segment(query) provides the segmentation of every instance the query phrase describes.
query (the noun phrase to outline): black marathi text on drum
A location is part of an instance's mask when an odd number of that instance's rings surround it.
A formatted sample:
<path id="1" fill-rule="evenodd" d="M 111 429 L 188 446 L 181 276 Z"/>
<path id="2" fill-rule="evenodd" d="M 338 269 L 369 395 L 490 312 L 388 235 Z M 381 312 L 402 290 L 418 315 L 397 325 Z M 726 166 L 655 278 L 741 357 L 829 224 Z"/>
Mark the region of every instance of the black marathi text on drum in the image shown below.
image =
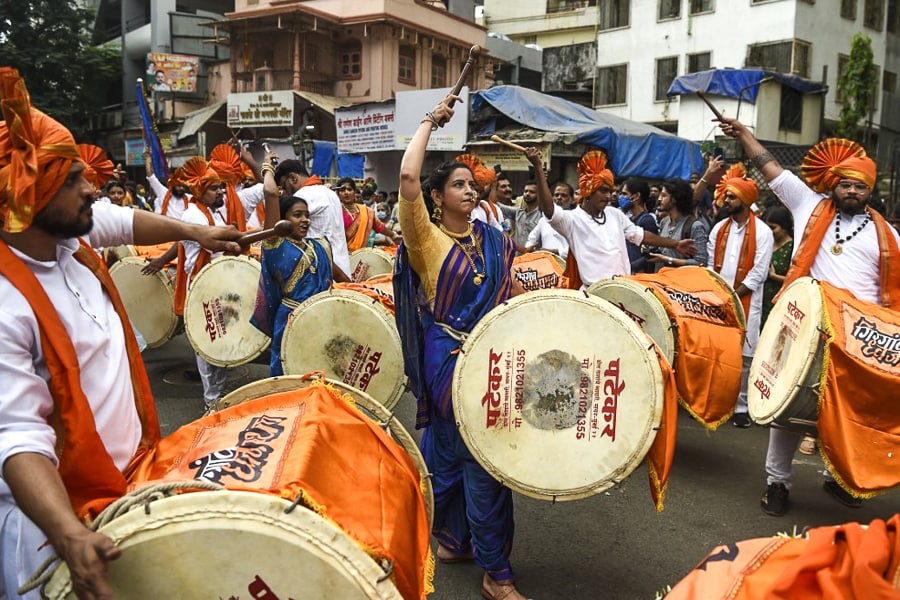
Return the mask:
<path id="1" fill-rule="evenodd" d="M 889 335 L 879 330 L 877 322 L 861 317 L 853 324 L 852 333 L 853 338 L 861 342 L 860 351 L 864 357 L 873 359 L 880 364 L 893 367 L 900 365 L 900 334 Z"/>

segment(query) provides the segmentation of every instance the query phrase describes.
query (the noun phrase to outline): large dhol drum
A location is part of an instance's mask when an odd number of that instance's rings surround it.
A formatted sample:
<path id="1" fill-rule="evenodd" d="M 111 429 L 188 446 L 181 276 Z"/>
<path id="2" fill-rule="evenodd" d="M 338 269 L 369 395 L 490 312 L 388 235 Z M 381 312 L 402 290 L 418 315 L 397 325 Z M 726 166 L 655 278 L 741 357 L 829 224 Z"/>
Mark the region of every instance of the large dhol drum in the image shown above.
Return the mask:
<path id="1" fill-rule="evenodd" d="M 666 312 L 666 308 L 651 288 L 626 276 L 617 276 L 596 282 L 585 290 L 590 294 L 595 295 L 613 304 L 636 323 L 657 345 L 670 364 L 673 364 L 676 348 L 677 326 Z"/>
<path id="2" fill-rule="evenodd" d="M 568 278 L 563 275 L 566 264 L 562 258 L 551 252 L 540 250 L 516 256 L 513 262 L 512 270 L 513 288 L 513 295 L 541 289 L 564 289 L 568 287 Z"/>
<path id="3" fill-rule="evenodd" d="M 392 273 L 394 260 L 392 255 L 385 251 L 378 248 L 370 248 L 366 247 L 352 252 L 349 257 L 350 261 L 351 273 L 348 274 L 353 282 L 361 282 L 382 275 Z"/>
<path id="4" fill-rule="evenodd" d="M 322 370 L 327 378 L 336 380 L 367 393 L 391 411 L 405 391 L 406 381 L 403 367 L 402 348 L 393 315 L 378 298 L 349 290 L 334 289 L 312 296 L 294 309 L 289 318 L 283 336 L 281 354 L 284 374 L 299 375 Z"/>
<path id="5" fill-rule="evenodd" d="M 454 374 L 453 407 L 461 435 L 477 461 L 498 480 L 522 494 L 544 500 L 573 500 L 600 493 L 627 477 L 645 457 L 656 436 L 664 405 L 664 382 L 659 360 L 638 326 L 608 302 L 581 292 L 566 290 L 541 290 L 512 298 L 483 317 L 464 342 Z"/>
<path id="6" fill-rule="evenodd" d="M 797 280 L 784 290 L 772 309 L 761 333 L 749 374 L 748 397 L 749 412 L 752 419 L 759 424 L 771 424 L 816 435 L 825 341 L 824 310 L 819 283 L 807 276 Z"/>
<path id="7" fill-rule="evenodd" d="M 381 567 L 355 542 L 335 524 L 311 511 L 274 496 L 234 491 L 205 491 L 184 494 L 153 501 L 116 518 L 100 529 L 122 549 L 122 557 L 109 563 L 108 570 L 114 596 L 118 600 L 146 600 L 150 598 L 281 598 L 401 599 L 400 593 Z M 63 563 L 47 584 L 44 595 L 52 600 L 74 598 L 68 569 Z"/>
<path id="8" fill-rule="evenodd" d="M 325 383 L 335 388 L 341 393 L 349 396 L 357 407 L 366 415 L 388 431 L 392 438 L 408 452 L 420 473 L 430 528 L 434 503 L 431 482 L 427 466 L 415 440 L 389 410 L 366 393 L 337 381 L 324 379 Z M 268 378 L 245 385 L 222 397 L 214 407 L 217 412 L 238 404 L 277 393 L 305 388 L 315 383 L 319 377 L 304 375 L 290 375 Z"/>
<path id="9" fill-rule="evenodd" d="M 250 321 L 255 306 L 261 270 L 260 262 L 245 256 L 224 256 L 213 261 L 202 269 L 190 284 L 186 297 L 184 312 L 185 331 L 192 347 L 205 361 L 218 366 L 236 366 L 249 362 L 261 354 L 269 346 L 270 338 L 254 327 Z"/>
<path id="10" fill-rule="evenodd" d="M 148 264 L 144 258 L 134 257 L 127 257 L 119 260 L 110 269 L 110 275 L 115 283 L 132 324 L 143 336 L 149 348 L 154 348 L 162 345 L 174 336 L 178 323 L 174 310 L 174 284 L 167 271 L 160 271 L 151 276 L 142 275 L 141 270 Z"/>

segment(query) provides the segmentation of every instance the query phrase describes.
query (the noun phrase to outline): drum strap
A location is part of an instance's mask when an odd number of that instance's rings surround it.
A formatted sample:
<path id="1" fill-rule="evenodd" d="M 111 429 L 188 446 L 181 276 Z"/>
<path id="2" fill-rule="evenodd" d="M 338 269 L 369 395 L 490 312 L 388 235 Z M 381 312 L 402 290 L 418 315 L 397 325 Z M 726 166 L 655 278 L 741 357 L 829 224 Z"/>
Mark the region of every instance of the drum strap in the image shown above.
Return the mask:
<path id="1" fill-rule="evenodd" d="M 461 343 L 465 342 L 469 334 L 455 329 L 445 323 L 435 321 L 434 324 L 443 330 L 449 336 L 453 339 Z"/>

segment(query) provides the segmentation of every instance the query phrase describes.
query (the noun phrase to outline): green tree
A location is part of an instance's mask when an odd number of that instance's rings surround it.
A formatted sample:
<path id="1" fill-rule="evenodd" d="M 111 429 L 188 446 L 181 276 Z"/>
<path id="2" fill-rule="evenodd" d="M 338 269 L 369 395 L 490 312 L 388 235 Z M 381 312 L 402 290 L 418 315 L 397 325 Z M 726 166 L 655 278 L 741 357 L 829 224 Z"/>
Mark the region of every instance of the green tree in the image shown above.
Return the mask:
<path id="1" fill-rule="evenodd" d="M 863 142 L 860 135 L 860 123 L 868 116 L 876 92 L 877 76 L 871 44 L 871 40 L 866 34 L 857 33 L 852 39 L 849 57 L 845 65 L 838 82 L 838 97 L 842 103 L 836 132 L 839 136 L 856 141 Z"/>
<path id="2" fill-rule="evenodd" d="M 95 16 L 93 11 L 81 7 L 77 0 L 0 0 L 0 66 L 16 67 L 24 79 L 34 105 L 67 126 L 79 141 L 92 141 L 85 138 L 89 130 L 91 117 L 99 113 L 104 105 L 110 104 L 108 92 L 121 84 L 121 55 L 119 49 L 93 45 L 92 34 Z"/>

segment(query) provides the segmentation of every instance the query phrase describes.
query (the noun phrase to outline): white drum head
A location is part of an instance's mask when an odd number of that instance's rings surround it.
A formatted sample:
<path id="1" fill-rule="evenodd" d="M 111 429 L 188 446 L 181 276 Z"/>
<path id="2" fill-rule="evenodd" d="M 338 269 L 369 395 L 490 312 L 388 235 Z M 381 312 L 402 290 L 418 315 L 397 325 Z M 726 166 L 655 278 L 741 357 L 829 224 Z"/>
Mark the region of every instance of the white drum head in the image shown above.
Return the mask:
<path id="1" fill-rule="evenodd" d="M 760 335 L 749 373 L 748 398 L 749 412 L 752 419 L 763 425 L 775 420 L 806 386 L 818 383 L 819 373 L 812 372 L 815 364 L 820 363 L 822 351 L 822 335 L 820 331 L 823 321 L 824 309 L 819 283 L 808 277 L 801 277 L 785 289 L 771 311 Z"/>
<path id="2" fill-rule="evenodd" d="M 389 410 L 366 393 L 340 382 L 325 378 L 326 383 L 333 386 L 343 393 L 350 395 L 356 405 L 364 414 L 380 424 L 382 428 L 386 427 L 391 436 L 411 457 L 424 483 L 424 494 L 429 523 L 429 528 L 432 521 L 434 501 L 433 492 L 427 466 L 415 440 Z M 215 404 L 215 410 L 219 411 L 244 402 L 279 393 L 307 387 L 319 378 L 302 375 L 287 375 L 259 380 L 240 387 L 222 398 Z"/>
<path id="3" fill-rule="evenodd" d="M 664 306 L 652 290 L 642 283 L 622 277 L 600 280 L 589 287 L 586 291 L 612 303 L 636 323 L 657 345 L 670 364 L 673 364 L 676 347 L 675 330 Z"/>
<path id="4" fill-rule="evenodd" d="M 146 600 L 150 598 L 284 598 L 399 599 L 400 595 L 384 570 L 338 527 L 310 510 L 298 506 L 288 513 L 290 502 L 270 495 L 230 491 L 187 493 L 154 501 L 122 515 L 99 529 L 123 550 L 120 558 L 109 563 L 108 570 L 114 597 L 118 600 Z M 48 583 L 44 592 L 50 599 L 73 598 L 68 568 L 63 563 Z"/>
<path id="5" fill-rule="evenodd" d="M 281 358 L 285 374 L 304 374 L 322 370 L 327 378 L 336 380 L 367 393 L 390 410 L 397 404 L 405 388 L 406 380 L 403 367 L 402 350 L 393 315 L 375 299 L 354 291 L 333 289 L 313 296 L 296 307 L 290 316 L 283 335 Z"/>
<path id="6" fill-rule="evenodd" d="M 539 499 L 573 500 L 599 493 L 626 478 L 645 457 L 656 435 L 664 404 L 663 376 L 654 350 L 648 350 L 648 339 L 638 326 L 610 303 L 576 290 L 544 290 L 518 296 L 499 306 L 482 318 L 465 341 L 454 373 L 453 407 L 462 437 L 476 459 L 494 477 L 517 492 Z"/>
<path id="7" fill-rule="evenodd" d="M 187 292 L 184 311 L 185 330 L 190 344 L 199 355 L 211 364 L 219 366 L 237 366 L 253 360 L 269 346 L 270 338 L 251 325 L 250 320 L 255 307 L 261 267 L 259 262 L 246 256 L 224 256 L 213 261 L 207 265 L 196 275 Z"/>
<path id="8" fill-rule="evenodd" d="M 351 270 L 350 277 L 353 282 L 361 282 L 383 274 L 391 273 L 393 269 L 393 257 L 386 252 L 377 248 L 370 248 L 366 247 L 352 252 L 349 257 Z"/>
<path id="9" fill-rule="evenodd" d="M 122 299 L 127 314 L 134 326 L 144 337 L 150 349 L 160 346 L 172 338 L 176 330 L 178 321 L 174 311 L 174 293 L 173 284 L 166 271 L 160 271 L 150 276 L 143 275 L 141 271 L 147 263 L 143 257 L 126 257 L 116 262 L 109 271 Z"/>

